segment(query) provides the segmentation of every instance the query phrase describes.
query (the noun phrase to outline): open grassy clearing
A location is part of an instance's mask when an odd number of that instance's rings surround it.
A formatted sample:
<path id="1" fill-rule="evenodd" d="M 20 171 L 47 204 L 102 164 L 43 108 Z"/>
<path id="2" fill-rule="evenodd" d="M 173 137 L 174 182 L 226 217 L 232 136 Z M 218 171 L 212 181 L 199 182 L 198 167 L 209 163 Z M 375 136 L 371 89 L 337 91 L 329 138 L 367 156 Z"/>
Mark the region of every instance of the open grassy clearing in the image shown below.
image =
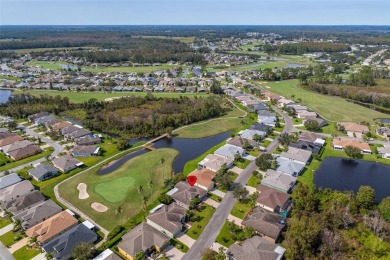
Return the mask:
<path id="1" fill-rule="evenodd" d="M 44 95 L 48 95 L 55 96 L 59 95 L 62 97 L 68 97 L 72 102 L 79 103 L 87 101 L 92 98 L 95 98 L 100 101 L 103 101 L 108 98 L 118 97 L 133 96 L 131 95 L 140 96 L 146 96 L 148 92 L 114 92 L 110 93 L 100 92 L 84 92 L 68 91 L 46 90 L 24 90 L 22 91 L 15 91 L 12 93 L 16 95 L 19 94 L 29 94 L 37 96 Z M 195 97 L 195 96 L 199 97 L 209 95 L 202 93 L 151 93 L 157 97 L 163 97 L 170 98 L 183 96 L 190 97 Z"/>
<path id="2" fill-rule="evenodd" d="M 163 64 L 160 66 L 151 66 L 129 67 L 124 67 L 120 66 L 116 67 L 109 66 L 105 67 L 97 66 L 98 67 L 86 66 L 81 66 L 81 72 L 119 72 L 132 73 L 130 72 L 139 73 L 147 73 L 160 70 L 164 70 L 169 69 L 177 66 L 173 65 Z M 67 69 L 69 64 L 69 67 L 73 69 L 77 69 L 78 65 L 60 61 L 38 61 L 34 60 L 26 63 L 25 65 L 33 67 L 39 67 L 44 69 L 57 70 Z"/>
<path id="3" fill-rule="evenodd" d="M 327 120 L 334 121 L 346 121 L 360 123 L 358 122 L 365 121 L 371 122 L 376 118 L 385 118 L 389 117 L 388 115 L 354 104 L 347 101 L 342 98 L 338 97 L 323 95 L 308 91 L 298 86 L 298 80 L 287 80 L 285 81 L 264 83 L 259 85 L 275 93 L 290 99 L 293 94 L 296 101 L 299 97 L 302 101 L 302 104 L 307 106 L 318 113 Z"/>
<path id="4" fill-rule="evenodd" d="M 117 225 L 123 223 L 129 218 L 137 214 L 143 207 L 143 197 L 146 196 L 148 200 L 148 205 L 157 199 L 164 187 L 163 180 L 170 177 L 172 170 L 172 163 L 174 159 L 178 154 L 176 150 L 164 148 L 149 152 L 131 159 L 125 163 L 115 171 L 105 175 L 96 175 L 97 169 L 93 169 L 77 176 L 63 183 L 59 187 L 59 191 L 62 197 L 87 214 L 106 229 L 110 230 Z M 78 191 L 76 188 L 79 183 L 86 183 L 89 198 L 84 200 L 78 199 Z M 92 202 L 98 202 L 108 207 L 107 211 L 103 213 L 99 213 L 90 207 Z M 119 206 L 123 209 L 122 213 L 113 219 L 115 211 Z M 143 189 L 142 193 L 137 191 L 141 185 Z M 160 163 L 161 158 L 165 159 L 164 165 Z M 153 182 L 152 186 L 148 186 L 149 181 Z"/>

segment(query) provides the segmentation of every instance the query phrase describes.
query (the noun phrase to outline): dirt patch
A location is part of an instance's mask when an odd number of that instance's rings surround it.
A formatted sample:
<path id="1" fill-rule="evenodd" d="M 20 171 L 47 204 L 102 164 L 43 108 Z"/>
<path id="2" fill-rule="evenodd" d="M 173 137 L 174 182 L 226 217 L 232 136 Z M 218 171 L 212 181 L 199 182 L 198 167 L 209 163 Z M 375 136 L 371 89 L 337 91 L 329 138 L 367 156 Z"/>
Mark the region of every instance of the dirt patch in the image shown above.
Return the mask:
<path id="1" fill-rule="evenodd" d="M 91 205 L 91 206 L 95 211 L 100 212 L 104 212 L 108 210 L 108 207 L 102 204 L 97 202 L 93 202 Z"/>
<path id="2" fill-rule="evenodd" d="M 79 183 L 77 187 L 77 188 L 79 191 L 79 193 L 78 198 L 81 199 L 85 199 L 89 198 L 89 195 L 87 191 L 87 184 L 83 183 Z"/>

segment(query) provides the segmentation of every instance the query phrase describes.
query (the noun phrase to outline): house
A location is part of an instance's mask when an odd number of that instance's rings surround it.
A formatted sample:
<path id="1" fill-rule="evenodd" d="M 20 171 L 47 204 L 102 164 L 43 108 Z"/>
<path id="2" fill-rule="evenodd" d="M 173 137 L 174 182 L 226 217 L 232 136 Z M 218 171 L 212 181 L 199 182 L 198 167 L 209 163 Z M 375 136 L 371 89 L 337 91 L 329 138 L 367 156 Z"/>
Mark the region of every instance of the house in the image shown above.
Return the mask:
<path id="1" fill-rule="evenodd" d="M 42 152 L 42 150 L 39 146 L 34 144 L 24 148 L 18 149 L 8 153 L 9 157 L 15 161 L 23 159 L 31 156 Z"/>
<path id="2" fill-rule="evenodd" d="M 99 146 L 89 145 L 78 145 L 73 148 L 72 153 L 73 156 L 95 156 L 99 154 L 100 148 Z"/>
<path id="3" fill-rule="evenodd" d="M 325 140 L 322 137 L 322 135 L 311 132 L 304 132 L 300 134 L 298 139 L 302 141 L 310 142 L 321 146 L 321 147 L 325 144 Z"/>
<path id="4" fill-rule="evenodd" d="M 297 142 L 289 144 L 289 148 L 294 148 L 309 151 L 315 154 L 318 154 L 320 151 L 322 147 L 321 145 L 314 143 L 306 141 L 300 140 L 297 141 Z"/>
<path id="5" fill-rule="evenodd" d="M 45 201 L 45 198 L 40 191 L 35 190 L 31 192 L 16 198 L 2 205 L 2 209 L 12 213 L 13 215 L 17 215 L 17 214 Z"/>
<path id="6" fill-rule="evenodd" d="M 345 131 L 346 131 L 348 136 L 351 137 L 353 137 L 362 138 L 362 135 L 367 133 L 370 131 L 368 127 L 366 125 L 362 125 L 354 123 L 348 122 L 340 122 L 337 124 L 343 127 L 344 127 Z"/>
<path id="7" fill-rule="evenodd" d="M 257 199 L 257 206 L 261 207 L 269 211 L 274 212 L 280 214 L 287 214 L 290 208 L 292 203 L 291 198 L 288 194 L 261 184 L 257 186 L 257 190 L 259 193 L 259 195 Z"/>
<path id="8" fill-rule="evenodd" d="M 20 149 L 22 149 L 29 146 L 35 144 L 27 140 L 20 140 L 22 141 L 17 141 L 11 144 L 7 145 L 3 147 L 2 148 L 3 152 L 7 154 L 8 154 L 13 151 Z"/>
<path id="9" fill-rule="evenodd" d="M 376 134 L 377 134 L 383 137 L 388 141 L 390 141 L 390 129 L 387 127 L 378 127 L 376 130 Z"/>
<path id="10" fill-rule="evenodd" d="M 204 168 L 200 170 L 196 170 L 190 173 L 189 176 L 195 176 L 197 179 L 195 186 L 206 190 L 209 191 L 213 188 L 215 184 L 214 181 L 213 181 L 216 175 L 217 174 L 213 171 Z"/>
<path id="11" fill-rule="evenodd" d="M 269 92 L 265 92 L 264 95 L 265 100 L 269 101 L 273 101 L 277 102 L 278 100 L 282 98 L 282 97 L 276 94 Z"/>
<path id="12" fill-rule="evenodd" d="M 56 204 L 56 203 L 51 200 L 47 200 L 43 202 L 36 205 L 35 206 L 28 209 L 19 213 L 19 214 L 13 216 L 14 221 L 15 220 L 19 220 L 20 221 L 23 228 L 26 229 L 30 228 L 48 218 L 62 211 L 62 208 Z"/>
<path id="13" fill-rule="evenodd" d="M 11 144 L 15 142 L 23 140 L 24 139 L 20 136 L 14 133 L 10 133 L 10 135 L 6 134 L 7 135 L 1 135 L 6 137 L 0 138 L 0 149 L 2 150 L 3 147 Z"/>
<path id="14" fill-rule="evenodd" d="M 287 152 L 282 152 L 280 155 L 281 158 L 285 158 L 296 162 L 304 164 L 308 164 L 310 159 L 311 159 L 312 152 L 307 150 L 298 149 L 290 146 Z"/>
<path id="15" fill-rule="evenodd" d="M 94 258 L 92 259 L 95 260 L 119 260 L 123 259 L 121 258 L 112 251 L 109 249 L 104 250 L 101 254 L 100 254 Z"/>
<path id="16" fill-rule="evenodd" d="M 78 224 L 78 220 L 67 212 L 63 211 L 59 213 L 30 228 L 26 230 L 27 236 L 31 238 L 36 238 L 37 242 L 43 244 L 58 236 L 66 231 L 70 229 Z"/>
<path id="17" fill-rule="evenodd" d="M 253 228 L 261 237 L 273 243 L 277 243 L 284 228 L 286 224 L 285 218 L 276 213 L 272 212 L 260 207 L 255 207 L 252 212 L 252 213 L 247 215 L 243 221 L 242 225 Z"/>
<path id="18" fill-rule="evenodd" d="M 260 123 L 255 123 L 251 125 L 250 129 L 255 130 L 256 130 L 268 133 L 268 131 L 273 129 L 273 127 L 271 126 Z"/>
<path id="19" fill-rule="evenodd" d="M 47 253 L 53 255 L 53 258 L 57 260 L 65 260 L 70 259 L 73 248 L 77 245 L 83 242 L 89 244 L 91 244 L 97 240 L 97 234 L 89 229 L 83 224 L 80 224 L 51 240 L 42 246 L 42 249 Z"/>
<path id="20" fill-rule="evenodd" d="M 43 181 L 51 178 L 59 174 L 57 169 L 54 167 L 46 163 L 41 163 L 33 168 L 33 169 L 28 170 L 28 174 L 33 177 L 36 181 Z"/>
<path id="21" fill-rule="evenodd" d="M 27 180 L 19 182 L 7 187 L 0 190 L 0 206 L 2 206 L 11 201 L 14 200 L 19 197 L 22 196 L 31 192 L 35 189 L 31 182 Z"/>
<path id="22" fill-rule="evenodd" d="M 285 250 L 284 248 L 278 245 L 272 243 L 258 236 L 255 236 L 246 240 L 239 244 L 235 243 L 230 246 L 227 251 L 230 260 L 252 260 L 259 259 L 274 260 L 278 260 L 282 259 L 284 254 Z"/>
<path id="23" fill-rule="evenodd" d="M 295 177 L 299 176 L 300 174 L 303 170 L 305 166 L 303 163 L 298 162 L 288 159 L 281 157 L 276 158 L 277 166 L 276 170 L 277 172 L 281 172 L 292 176 Z"/>
<path id="24" fill-rule="evenodd" d="M 317 113 L 308 111 L 298 111 L 297 113 L 297 117 L 303 119 L 303 120 L 308 119 L 316 118 L 317 117 Z"/>
<path id="25" fill-rule="evenodd" d="M 79 145 L 88 145 L 97 144 L 102 142 L 101 137 L 97 135 L 89 134 L 91 135 L 88 135 L 75 139 L 75 143 Z"/>
<path id="26" fill-rule="evenodd" d="M 83 165 L 83 163 L 75 158 L 72 157 L 68 155 L 64 155 L 64 156 L 56 158 L 52 160 L 53 165 L 61 171 L 61 172 L 66 173 Z"/>
<path id="27" fill-rule="evenodd" d="M 64 139 L 65 138 L 69 140 L 74 140 L 78 138 L 80 138 L 84 136 L 90 135 L 92 133 L 89 130 L 85 129 L 80 129 L 80 128 L 76 130 L 71 132 L 64 135 Z"/>
<path id="28" fill-rule="evenodd" d="M 342 150 L 346 147 L 348 146 L 352 146 L 357 148 L 360 149 L 362 154 L 370 154 L 372 153 L 370 147 L 368 143 L 364 143 L 356 141 L 351 139 L 347 139 L 335 138 L 332 142 L 333 149 L 338 150 Z"/>
<path id="29" fill-rule="evenodd" d="M 246 139 L 240 136 L 236 136 L 227 140 L 227 144 L 231 145 L 245 149 L 244 147 L 246 143 L 253 147 L 257 146 L 257 142 L 249 139 Z"/>
<path id="30" fill-rule="evenodd" d="M 327 121 L 321 118 L 315 117 L 305 117 L 302 121 L 302 122 L 304 125 L 306 121 L 309 120 L 313 120 L 317 122 L 319 126 L 319 127 L 323 127 L 327 125 L 328 125 Z"/>
<path id="31" fill-rule="evenodd" d="M 62 122 L 58 122 L 50 126 L 49 129 L 51 129 L 51 131 L 59 132 L 63 129 L 72 125 L 70 122 L 64 121 L 60 121 Z"/>
<path id="32" fill-rule="evenodd" d="M 154 251 L 161 252 L 164 248 L 168 246 L 170 242 L 170 237 L 160 232 L 148 224 L 143 222 L 135 227 L 122 237 L 122 241 L 118 245 L 118 250 L 121 255 L 126 259 L 131 260 L 135 259 L 135 255 L 139 252 L 144 251 L 147 255 Z"/>
<path id="33" fill-rule="evenodd" d="M 0 190 L 4 189 L 5 188 L 13 185 L 21 181 L 22 179 L 16 173 L 12 173 L 8 175 L 6 175 L 0 178 Z"/>
<path id="34" fill-rule="evenodd" d="M 35 125 L 43 125 L 47 122 L 54 120 L 56 120 L 55 116 L 51 115 L 46 115 L 48 116 L 45 116 L 37 118 L 34 120 L 33 121 Z"/>
<path id="35" fill-rule="evenodd" d="M 238 154 L 238 155 L 242 156 L 245 154 L 245 150 L 240 147 L 235 146 L 233 145 L 227 144 L 217 149 L 214 153 L 214 154 L 222 156 L 234 160 L 236 155 Z"/>
<path id="36" fill-rule="evenodd" d="M 242 130 L 237 134 L 243 138 L 247 139 L 254 140 L 256 135 L 260 137 L 262 140 L 266 135 L 267 133 L 263 131 L 260 131 L 252 129 L 244 129 L 246 130 Z"/>
<path id="37" fill-rule="evenodd" d="M 65 127 L 61 129 L 61 133 L 63 136 L 68 135 L 71 133 L 80 129 L 80 127 L 77 127 L 73 125 L 71 125 L 66 127 Z"/>
<path id="38" fill-rule="evenodd" d="M 283 98 L 279 98 L 281 99 L 277 100 L 277 104 L 278 106 L 283 108 L 283 107 L 295 104 L 293 101 Z"/>
<path id="39" fill-rule="evenodd" d="M 277 121 L 277 117 L 276 114 L 272 113 L 268 111 L 259 111 L 258 114 L 258 123 L 266 125 L 273 127 L 275 127 L 276 121 Z"/>
<path id="40" fill-rule="evenodd" d="M 234 160 L 233 159 L 218 155 L 214 154 L 208 154 L 198 165 L 198 169 L 201 168 L 203 168 L 216 172 L 222 168 L 224 164 L 227 167 L 225 168 L 230 168 L 233 164 Z"/>
<path id="41" fill-rule="evenodd" d="M 378 154 L 382 156 L 382 158 L 390 159 L 390 145 L 386 145 L 383 147 L 379 147 L 377 148 Z"/>
<path id="42" fill-rule="evenodd" d="M 207 190 L 194 186 L 189 185 L 187 181 L 181 181 L 175 185 L 174 189 L 173 189 L 167 193 L 167 194 L 171 196 L 174 201 L 181 206 L 187 209 L 189 209 L 191 200 L 198 198 L 201 200 L 207 195 Z"/>
<path id="43" fill-rule="evenodd" d="M 41 117 L 48 116 L 49 114 L 49 112 L 39 112 L 41 113 L 37 113 L 29 116 L 27 118 L 29 122 L 32 122 Z"/>
<path id="44" fill-rule="evenodd" d="M 291 191 L 291 190 L 294 186 L 296 182 L 297 178 L 287 174 L 279 172 L 277 172 L 271 169 L 268 169 L 262 179 L 261 184 L 287 193 Z"/>
<path id="45" fill-rule="evenodd" d="M 176 203 L 172 203 L 169 205 L 163 205 L 153 212 L 146 217 L 146 222 L 155 229 L 172 238 L 176 237 L 182 230 L 182 227 L 185 220 L 186 209 L 180 206 Z"/>

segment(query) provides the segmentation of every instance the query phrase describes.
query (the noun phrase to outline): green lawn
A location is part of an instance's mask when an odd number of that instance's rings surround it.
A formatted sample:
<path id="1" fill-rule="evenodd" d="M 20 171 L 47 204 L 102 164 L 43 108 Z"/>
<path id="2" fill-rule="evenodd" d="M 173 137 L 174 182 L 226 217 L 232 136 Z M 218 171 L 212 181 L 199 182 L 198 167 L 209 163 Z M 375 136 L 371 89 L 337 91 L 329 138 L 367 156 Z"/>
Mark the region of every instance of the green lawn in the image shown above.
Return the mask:
<path id="1" fill-rule="evenodd" d="M 124 67 L 97 67 L 85 66 L 81 66 L 81 71 L 84 72 L 123 72 L 128 73 L 132 72 L 139 73 L 147 73 L 160 70 L 164 70 L 169 69 L 177 66 L 173 65 L 163 64 L 160 66 L 156 66 Z M 38 66 L 41 68 L 55 70 L 60 70 L 65 69 L 61 65 L 78 66 L 73 64 L 61 61 L 62 62 L 56 61 L 38 61 L 34 60 L 26 63 L 27 66 L 31 66 L 35 67 Z"/>
<path id="2" fill-rule="evenodd" d="M 174 132 L 179 138 L 201 138 L 219 134 L 225 132 L 232 130 L 236 130 L 242 126 L 243 119 L 238 117 L 246 115 L 240 109 L 234 108 L 223 116 L 217 119 L 207 120 L 203 122 L 193 124 Z M 234 117 L 236 118 L 229 118 Z"/>
<path id="3" fill-rule="evenodd" d="M 235 166 L 239 167 L 238 168 L 244 169 L 252 162 L 249 160 L 245 159 L 244 158 L 242 162 L 238 162 L 236 161 L 234 162 Z"/>
<path id="4" fill-rule="evenodd" d="M 17 260 L 22 260 L 31 259 L 37 255 L 41 253 L 41 250 L 35 249 L 31 249 L 27 248 L 27 245 L 26 245 L 13 253 L 14 258 Z"/>
<path id="5" fill-rule="evenodd" d="M 212 193 L 208 193 L 208 197 L 213 200 L 220 203 L 221 201 L 222 203 L 222 198 Z"/>
<path id="6" fill-rule="evenodd" d="M 17 161 L 13 161 L 5 165 L 0 167 L 0 172 L 8 170 L 21 165 L 26 164 L 30 162 L 34 161 L 38 159 L 43 158 L 51 154 L 54 150 L 52 147 L 51 147 L 44 149 L 44 151 L 43 152 Z M 3 160 L 4 160 L 4 154 L 3 154 L 0 159 L 0 161 Z"/>
<path id="7" fill-rule="evenodd" d="M 10 231 L 0 236 L 0 240 L 4 245 L 4 246 L 8 247 L 12 245 L 18 241 L 14 240 L 18 237 L 23 238 L 24 236 L 18 233 L 16 233 L 16 234 L 11 231 Z"/>
<path id="8" fill-rule="evenodd" d="M 237 179 L 238 175 L 239 174 L 233 173 L 235 172 L 230 171 L 231 175 L 231 181 L 233 182 Z M 225 193 L 227 192 L 227 189 L 225 189 L 221 186 L 220 185 L 216 188 L 219 190 Z"/>
<path id="9" fill-rule="evenodd" d="M 176 150 L 165 148 L 163 149 L 158 149 L 136 157 L 128 161 L 115 171 L 105 175 L 96 175 L 97 169 L 93 169 L 77 176 L 63 183 L 59 187 L 59 191 L 62 197 L 84 212 L 90 217 L 105 228 L 109 230 L 141 211 L 143 207 L 143 196 L 148 197 L 148 204 L 155 202 L 163 189 L 163 180 L 170 177 L 172 170 L 172 163 L 174 159 L 178 154 Z M 78 199 L 78 191 L 76 188 L 79 183 L 86 183 L 88 193 L 90 198 L 83 200 Z M 98 213 L 89 206 L 92 202 L 97 202 L 101 203 L 109 208 L 105 213 Z M 113 218 L 115 211 L 119 206 L 123 208 L 122 215 Z M 148 187 L 148 181 L 153 181 L 153 187 Z M 139 194 L 138 189 L 142 184 L 143 192 Z M 161 157 L 165 159 L 164 165 L 160 161 Z"/>
<path id="10" fill-rule="evenodd" d="M 87 101 L 92 98 L 96 98 L 97 100 L 102 101 L 108 98 L 129 96 L 133 95 L 138 96 L 146 96 L 148 92 L 114 92 L 110 93 L 102 92 L 86 92 L 68 91 L 46 90 L 22 90 L 24 91 L 17 90 L 12 94 L 29 94 L 38 96 L 41 95 L 48 95 L 55 96 L 59 95 L 62 97 L 68 97 L 72 102 L 79 103 Z M 167 97 L 167 98 L 184 96 L 189 97 L 193 97 L 197 96 L 199 97 L 209 95 L 204 93 L 151 93 L 157 97 Z"/>
<path id="11" fill-rule="evenodd" d="M 228 226 L 228 222 L 226 220 L 216 239 L 216 243 L 217 242 L 222 245 L 226 247 L 228 247 L 236 242 L 235 241 L 232 237 Z M 236 225 L 236 228 L 238 228 L 238 225 Z M 242 230 L 241 232 L 243 232 Z"/>
<path id="12" fill-rule="evenodd" d="M 296 101 L 299 97 L 302 101 L 302 104 L 307 106 L 318 113 L 327 120 L 334 121 L 346 121 L 358 123 L 362 121 L 367 121 L 371 122 L 376 118 L 385 118 L 389 117 L 388 115 L 354 104 L 347 101 L 339 97 L 330 96 L 319 94 L 306 90 L 298 86 L 298 80 L 286 80 L 284 81 L 263 83 L 261 86 L 275 93 L 290 99 L 293 94 Z"/>
<path id="13" fill-rule="evenodd" d="M 241 219 L 244 219 L 247 213 L 248 213 L 251 208 L 250 204 L 249 203 L 243 204 L 238 201 L 234 204 L 232 211 L 231 210 L 230 214 Z"/>
<path id="14" fill-rule="evenodd" d="M 194 239 L 198 239 L 201 234 L 211 218 L 215 211 L 215 208 L 212 207 L 206 204 L 202 204 L 199 209 L 195 213 L 195 219 L 198 219 L 194 222 L 190 223 L 192 227 L 188 230 L 186 234 L 190 237 Z"/>
<path id="15" fill-rule="evenodd" d="M 8 218 L 0 217 L 0 229 L 6 226 L 8 226 L 11 222 L 12 221 Z"/>
<path id="16" fill-rule="evenodd" d="M 256 148 L 256 149 L 249 151 L 247 151 L 247 153 L 255 157 L 259 156 L 261 152 L 260 150 Z"/>
<path id="17" fill-rule="evenodd" d="M 259 178 L 257 176 L 257 178 L 253 176 L 251 176 L 248 181 L 247 184 L 249 186 L 256 188 L 258 186 L 259 182 Z"/>
<path id="18" fill-rule="evenodd" d="M 188 252 L 189 249 L 187 245 L 184 244 L 175 238 L 173 239 L 171 239 L 171 245 L 175 247 L 180 250 L 180 251 L 184 253 Z"/>

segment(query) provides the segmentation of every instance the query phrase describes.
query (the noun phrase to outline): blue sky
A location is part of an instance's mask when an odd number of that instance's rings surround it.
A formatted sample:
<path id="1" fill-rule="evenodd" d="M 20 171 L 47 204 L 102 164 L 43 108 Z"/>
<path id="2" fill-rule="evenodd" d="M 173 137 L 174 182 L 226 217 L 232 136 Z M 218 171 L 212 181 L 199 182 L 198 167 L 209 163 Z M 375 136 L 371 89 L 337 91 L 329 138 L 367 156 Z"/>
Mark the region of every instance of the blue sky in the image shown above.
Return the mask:
<path id="1" fill-rule="evenodd" d="M 177 25 L 285 25 L 390 25 L 390 0 L 253 0 L 129 0 L 0 0 L 0 25 L 7 25 Z"/>

